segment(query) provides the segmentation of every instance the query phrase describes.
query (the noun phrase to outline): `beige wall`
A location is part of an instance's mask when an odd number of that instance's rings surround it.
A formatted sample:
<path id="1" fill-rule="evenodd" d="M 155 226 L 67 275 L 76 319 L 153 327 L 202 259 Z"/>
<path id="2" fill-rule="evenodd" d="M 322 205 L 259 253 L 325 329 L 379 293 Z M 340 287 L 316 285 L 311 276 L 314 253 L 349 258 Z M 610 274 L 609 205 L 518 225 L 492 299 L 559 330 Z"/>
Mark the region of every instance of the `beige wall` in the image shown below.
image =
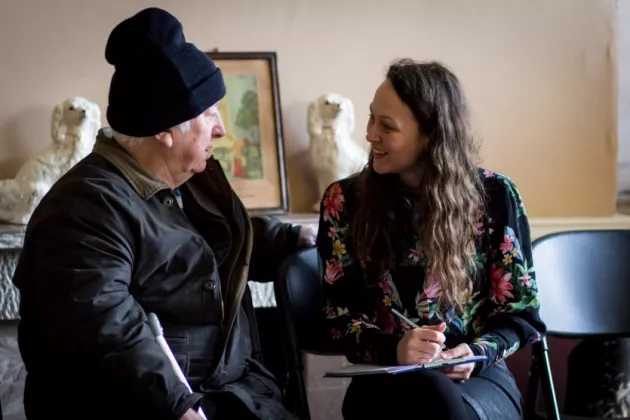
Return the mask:
<path id="1" fill-rule="evenodd" d="M 357 140 L 363 139 L 369 101 L 388 63 L 397 56 L 443 60 L 462 78 L 471 102 L 478 131 L 485 138 L 482 154 L 486 167 L 508 173 L 520 187 L 531 215 L 539 217 L 611 215 L 614 210 L 616 145 L 615 0 L 494 0 L 457 1 L 413 0 L 368 1 L 352 0 L 232 0 L 220 2 L 204 0 L 180 0 L 108 2 L 100 0 L 1 0 L 0 15 L 0 177 L 10 177 L 24 158 L 48 144 L 51 106 L 71 95 L 81 95 L 98 102 L 104 111 L 111 68 L 104 59 L 104 47 L 110 29 L 122 19 L 149 5 L 163 6 L 182 20 L 188 38 L 202 49 L 242 50 L 273 50 L 278 53 L 281 96 L 292 207 L 294 211 L 306 211 L 319 194 L 310 188 L 312 178 L 299 172 L 306 166 L 306 103 L 325 91 L 337 91 L 353 99 L 357 110 Z"/>
<path id="2" fill-rule="evenodd" d="M 630 199 L 630 1 L 618 1 L 618 42 L 617 40 L 618 52 L 618 135 L 619 142 L 618 157 L 618 176 L 617 183 L 618 191 L 621 192 L 626 202 Z"/>

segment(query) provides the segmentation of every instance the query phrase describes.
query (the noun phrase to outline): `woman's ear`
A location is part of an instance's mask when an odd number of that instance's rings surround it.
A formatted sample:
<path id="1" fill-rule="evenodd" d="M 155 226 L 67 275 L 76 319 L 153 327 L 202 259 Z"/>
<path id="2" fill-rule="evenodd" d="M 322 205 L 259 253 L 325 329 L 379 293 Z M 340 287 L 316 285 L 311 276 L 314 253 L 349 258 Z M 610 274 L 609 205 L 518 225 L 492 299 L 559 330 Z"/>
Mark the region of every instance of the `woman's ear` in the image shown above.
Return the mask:
<path id="1" fill-rule="evenodd" d="M 167 148 L 171 148 L 173 144 L 173 140 L 172 136 L 170 132 L 163 132 L 154 136 L 157 142 L 167 147 Z"/>

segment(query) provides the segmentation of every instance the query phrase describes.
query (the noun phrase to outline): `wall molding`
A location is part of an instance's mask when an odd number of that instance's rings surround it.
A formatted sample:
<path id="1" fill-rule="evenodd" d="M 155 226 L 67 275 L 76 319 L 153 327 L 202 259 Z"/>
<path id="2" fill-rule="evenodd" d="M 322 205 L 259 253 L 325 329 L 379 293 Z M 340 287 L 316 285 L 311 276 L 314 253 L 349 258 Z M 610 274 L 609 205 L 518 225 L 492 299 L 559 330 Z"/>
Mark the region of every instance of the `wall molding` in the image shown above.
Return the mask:
<path id="1" fill-rule="evenodd" d="M 630 215 L 616 214 L 610 217 L 561 218 L 530 218 L 529 221 L 532 240 L 547 234 L 563 231 L 583 230 L 606 229 L 630 229 Z M 319 215 L 315 213 L 295 213 L 278 217 L 283 221 L 296 224 L 318 224 Z"/>
<path id="2" fill-rule="evenodd" d="M 607 229 L 630 229 L 630 216 L 621 214 L 615 214 L 614 216 L 608 217 L 569 218 L 530 218 L 530 230 L 532 240 L 550 234 L 563 231 L 588 230 Z"/>

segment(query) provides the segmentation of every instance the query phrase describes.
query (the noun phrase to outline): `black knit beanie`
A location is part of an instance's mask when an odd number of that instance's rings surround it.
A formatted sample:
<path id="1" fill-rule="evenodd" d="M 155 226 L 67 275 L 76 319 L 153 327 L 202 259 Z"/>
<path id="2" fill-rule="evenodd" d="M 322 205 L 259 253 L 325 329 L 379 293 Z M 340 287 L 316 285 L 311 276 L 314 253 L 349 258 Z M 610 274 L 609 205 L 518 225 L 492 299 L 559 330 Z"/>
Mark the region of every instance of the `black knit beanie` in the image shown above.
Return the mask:
<path id="1" fill-rule="evenodd" d="M 110 34 L 105 51 L 106 60 L 116 67 L 110 85 L 107 117 L 110 127 L 123 134 L 139 137 L 155 135 L 196 117 L 225 96 L 225 87 L 221 71 L 210 58 L 191 43 L 186 42 L 181 23 L 171 14 L 158 8 L 148 8 L 119 23 Z"/>

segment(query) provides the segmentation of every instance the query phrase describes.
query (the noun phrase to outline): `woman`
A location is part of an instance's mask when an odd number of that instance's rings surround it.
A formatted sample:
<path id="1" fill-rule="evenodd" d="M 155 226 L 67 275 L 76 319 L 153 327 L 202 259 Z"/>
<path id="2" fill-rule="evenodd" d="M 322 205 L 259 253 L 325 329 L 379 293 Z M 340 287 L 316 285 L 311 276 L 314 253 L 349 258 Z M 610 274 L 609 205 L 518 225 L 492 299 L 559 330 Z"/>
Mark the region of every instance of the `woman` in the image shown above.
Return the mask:
<path id="1" fill-rule="evenodd" d="M 539 317 L 527 216 L 517 188 L 508 177 L 475 167 L 476 153 L 466 102 L 458 79 L 443 65 L 403 60 L 392 64 L 372 100 L 366 138 L 371 145 L 369 164 L 359 174 L 330 185 L 322 198 L 318 247 L 325 269 L 324 293 L 327 328 L 334 339 L 341 340 L 349 361 L 390 365 L 424 363 L 437 357 L 450 358 L 471 355 L 487 355 L 487 361 L 436 370 L 353 379 L 344 399 L 343 412 L 345 419 L 388 418 L 437 419 L 512 419 L 521 418 L 521 396 L 504 360 L 508 355 L 540 339 L 546 328 Z M 422 327 L 412 330 L 392 312 L 393 307 Z M 449 349 L 441 353 L 440 343 L 445 343 Z"/>

